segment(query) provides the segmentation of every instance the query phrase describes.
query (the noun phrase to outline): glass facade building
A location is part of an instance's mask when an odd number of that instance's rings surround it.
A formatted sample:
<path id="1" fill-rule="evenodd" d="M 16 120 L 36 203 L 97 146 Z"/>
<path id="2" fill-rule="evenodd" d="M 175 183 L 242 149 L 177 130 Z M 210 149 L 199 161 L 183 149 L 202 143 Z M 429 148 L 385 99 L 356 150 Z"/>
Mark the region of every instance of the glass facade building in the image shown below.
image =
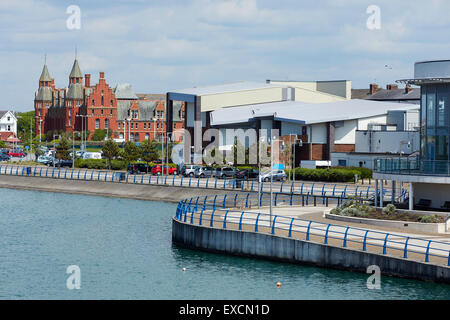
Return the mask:
<path id="1" fill-rule="evenodd" d="M 450 139 L 450 84 L 446 83 L 438 84 L 425 84 L 421 85 L 421 154 L 421 160 L 426 161 L 442 161 L 446 162 L 450 161 L 449 155 L 450 155 L 449 145 Z"/>

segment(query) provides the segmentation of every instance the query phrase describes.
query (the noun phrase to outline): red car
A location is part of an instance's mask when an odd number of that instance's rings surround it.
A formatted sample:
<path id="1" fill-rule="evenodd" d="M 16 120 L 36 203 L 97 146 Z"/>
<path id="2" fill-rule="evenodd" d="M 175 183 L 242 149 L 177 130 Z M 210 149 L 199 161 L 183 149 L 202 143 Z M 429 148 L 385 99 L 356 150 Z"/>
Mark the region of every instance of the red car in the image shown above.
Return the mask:
<path id="1" fill-rule="evenodd" d="M 161 166 L 162 165 L 157 165 L 153 167 L 152 167 L 151 171 L 152 175 L 156 175 L 167 174 L 167 169 L 165 165 L 162 169 Z M 169 167 L 169 175 L 174 174 L 172 175 L 177 175 L 177 169 L 175 168 Z"/>
<path id="2" fill-rule="evenodd" d="M 22 158 L 26 156 L 27 154 L 21 151 L 15 150 L 11 150 L 6 154 L 9 155 L 11 157 L 18 157 Z"/>

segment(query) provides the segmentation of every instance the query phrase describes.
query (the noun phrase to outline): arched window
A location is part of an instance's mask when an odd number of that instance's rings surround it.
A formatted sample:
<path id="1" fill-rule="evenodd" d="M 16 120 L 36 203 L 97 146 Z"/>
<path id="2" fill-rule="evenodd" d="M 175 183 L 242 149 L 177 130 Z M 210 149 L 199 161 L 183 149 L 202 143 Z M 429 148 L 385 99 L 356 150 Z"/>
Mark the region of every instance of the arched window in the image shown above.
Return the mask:
<path id="1" fill-rule="evenodd" d="M 134 142 L 134 134 L 131 133 L 130 136 L 130 141 Z"/>
<path id="2" fill-rule="evenodd" d="M 122 133 L 120 133 L 119 137 L 121 138 L 119 139 L 124 139 L 124 134 Z"/>
<path id="3" fill-rule="evenodd" d="M 108 129 L 109 127 L 109 120 L 107 119 L 105 119 L 105 129 Z"/>
<path id="4" fill-rule="evenodd" d="M 101 120 L 97 119 L 95 121 L 95 129 L 99 129 L 100 125 L 100 121 Z"/>
<path id="5" fill-rule="evenodd" d="M 147 132 L 145 135 L 145 140 L 149 140 L 149 135 Z"/>
<path id="6" fill-rule="evenodd" d="M 133 139 L 137 142 L 139 142 L 139 135 L 137 132 L 135 135 L 135 139 Z"/>

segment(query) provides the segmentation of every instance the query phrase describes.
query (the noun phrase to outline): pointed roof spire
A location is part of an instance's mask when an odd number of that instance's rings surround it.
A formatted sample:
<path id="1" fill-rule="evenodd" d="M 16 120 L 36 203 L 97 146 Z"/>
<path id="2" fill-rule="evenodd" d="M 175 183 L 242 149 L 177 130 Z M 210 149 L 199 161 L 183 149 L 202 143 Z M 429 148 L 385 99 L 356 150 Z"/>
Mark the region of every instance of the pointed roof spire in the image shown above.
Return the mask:
<path id="1" fill-rule="evenodd" d="M 47 65 L 45 64 L 39 80 L 41 82 L 51 82 L 52 80 L 48 71 Z"/>
<path id="2" fill-rule="evenodd" d="M 83 76 L 80 69 L 77 58 L 75 59 L 69 78 L 83 78 Z"/>

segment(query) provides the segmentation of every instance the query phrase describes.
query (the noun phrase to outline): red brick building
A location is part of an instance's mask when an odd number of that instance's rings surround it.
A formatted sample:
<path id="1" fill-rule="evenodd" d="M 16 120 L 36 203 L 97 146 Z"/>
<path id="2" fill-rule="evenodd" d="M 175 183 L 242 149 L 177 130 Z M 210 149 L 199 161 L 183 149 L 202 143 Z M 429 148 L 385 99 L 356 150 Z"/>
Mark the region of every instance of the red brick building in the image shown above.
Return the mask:
<path id="1" fill-rule="evenodd" d="M 91 87 L 91 74 L 82 75 L 77 59 L 75 60 L 70 74 L 68 87 L 60 89 L 55 88 L 54 79 L 50 77 L 47 65 L 44 66 L 39 82 L 39 88 L 35 95 L 36 135 L 60 132 L 89 132 L 89 141 L 97 129 L 107 130 L 111 134 L 112 138 L 127 141 L 161 140 L 166 132 L 166 117 L 165 96 L 145 94 L 136 95 L 130 84 L 119 84 L 112 89 L 106 81 L 104 72 L 99 72 L 99 82 Z M 184 127 L 184 102 L 174 102 L 173 121 L 174 129 Z"/>

